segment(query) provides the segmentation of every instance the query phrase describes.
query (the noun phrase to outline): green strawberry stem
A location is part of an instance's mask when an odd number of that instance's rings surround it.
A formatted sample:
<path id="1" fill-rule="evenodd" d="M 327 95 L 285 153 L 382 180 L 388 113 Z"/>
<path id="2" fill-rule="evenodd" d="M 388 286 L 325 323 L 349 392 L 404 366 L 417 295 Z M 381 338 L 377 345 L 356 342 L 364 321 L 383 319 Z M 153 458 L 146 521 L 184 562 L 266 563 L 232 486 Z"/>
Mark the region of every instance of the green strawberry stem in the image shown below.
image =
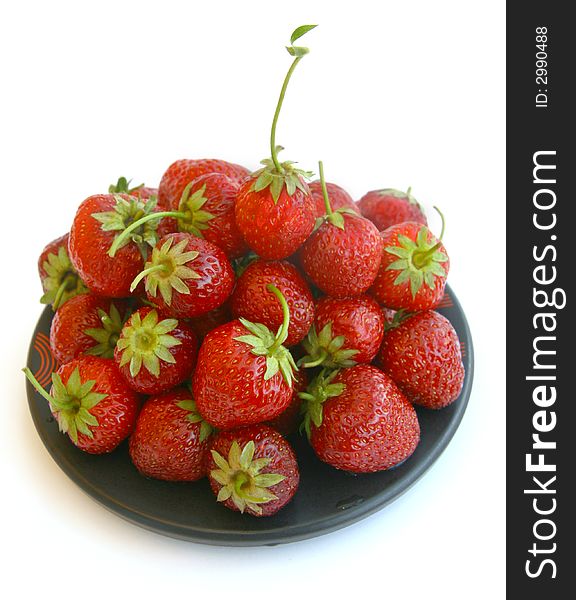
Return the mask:
<path id="1" fill-rule="evenodd" d="M 42 387 L 28 367 L 22 368 L 22 370 L 27 378 L 39 394 L 44 398 L 50 403 L 54 401 L 53 397 Z"/>
<path id="2" fill-rule="evenodd" d="M 115 239 L 108 251 L 109 257 L 114 257 L 117 251 L 124 241 L 129 237 L 132 232 L 146 222 L 156 219 L 161 219 L 166 217 L 183 218 L 187 217 L 184 213 L 177 211 L 162 211 L 148 214 L 133 222 L 120 233 Z"/>
<path id="3" fill-rule="evenodd" d="M 67 275 L 63 280 L 57 290 L 53 304 L 53 310 L 55 311 L 59 308 L 62 298 L 64 294 L 67 290 L 69 285 L 75 283 L 76 277 L 73 275 Z"/>
<path id="4" fill-rule="evenodd" d="M 130 291 L 133 292 L 136 288 L 140 282 L 144 278 L 151 273 L 162 271 L 168 271 L 168 266 L 164 264 L 160 264 L 158 265 L 154 265 L 144 270 L 137 275 L 131 284 Z"/>
<path id="5" fill-rule="evenodd" d="M 292 33 L 291 40 L 291 46 L 287 48 L 288 52 L 295 57 L 287 73 L 283 83 L 273 119 L 271 130 L 270 141 L 271 157 L 276 171 L 280 174 L 284 174 L 285 170 L 278 160 L 277 154 L 279 149 L 276 145 L 276 129 L 277 123 L 282 106 L 289 81 L 297 65 L 303 57 L 309 52 L 308 48 L 300 47 L 296 47 L 293 45 L 296 40 L 309 31 L 318 25 L 305 25 L 299 27 Z"/>
<path id="6" fill-rule="evenodd" d="M 412 258 L 412 262 L 416 268 L 421 268 L 428 263 L 428 261 L 435 252 L 440 248 L 442 244 L 442 240 L 445 230 L 445 219 L 443 213 L 436 207 L 434 207 L 441 217 L 442 225 L 441 231 L 438 242 L 428 250 L 424 252 L 415 252 Z"/>
<path id="7" fill-rule="evenodd" d="M 329 200 L 327 188 L 324 175 L 323 162 L 319 160 L 319 172 L 321 184 L 322 191 L 326 213 L 329 218 L 333 215 L 333 211 Z"/>
<path id="8" fill-rule="evenodd" d="M 290 321 L 289 307 L 281 291 L 273 284 L 267 284 L 267 290 L 274 294 L 277 298 L 281 305 L 283 313 L 283 322 L 280 330 L 277 335 L 273 344 L 269 350 L 269 354 L 272 355 L 286 339 L 288 333 L 288 329 Z"/>
<path id="9" fill-rule="evenodd" d="M 321 348 L 319 356 L 316 360 L 309 362 L 304 362 L 300 363 L 301 366 L 305 368 L 312 368 L 320 365 L 323 364 L 328 356 L 328 352 L 326 350 L 322 349 Z"/>

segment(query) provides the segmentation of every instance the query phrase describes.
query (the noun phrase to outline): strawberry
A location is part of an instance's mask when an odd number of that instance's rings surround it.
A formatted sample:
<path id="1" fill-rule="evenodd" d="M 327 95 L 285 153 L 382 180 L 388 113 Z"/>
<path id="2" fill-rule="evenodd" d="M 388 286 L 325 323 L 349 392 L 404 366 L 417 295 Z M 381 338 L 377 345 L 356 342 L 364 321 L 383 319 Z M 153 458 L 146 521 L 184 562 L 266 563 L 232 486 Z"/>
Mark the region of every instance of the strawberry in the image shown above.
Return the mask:
<path id="1" fill-rule="evenodd" d="M 326 182 L 326 186 L 332 209 L 335 210 L 342 208 L 348 208 L 357 214 L 361 214 L 357 205 L 349 194 L 342 188 L 334 183 Z M 309 190 L 315 204 L 315 218 L 322 218 L 325 214 L 325 205 L 320 179 L 309 183 Z"/>
<path id="2" fill-rule="evenodd" d="M 423 310 L 436 307 L 444 296 L 444 290 L 449 269 L 449 258 L 441 241 L 444 230 L 444 221 L 442 217 L 442 232 L 439 239 L 432 234 L 427 226 L 412 222 L 407 222 L 392 226 L 380 234 L 384 245 L 380 267 L 370 293 L 383 305 L 396 310 L 403 309 L 409 311 Z"/>
<path id="3" fill-rule="evenodd" d="M 270 427 L 260 424 L 217 433 L 211 444 L 207 468 L 210 485 L 219 502 L 223 503 L 229 509 L 259 517 L 269 516 L 276 513 L 290 501 L 298 488 L 299 480 L 299 470 L 295 455 L 290 445 L 280 434 Z"/>
<path id="4" fill-rule="evenodd" d="M 90 290 L 98 295 L 109 297 L 126 297 L 131 295 L 130 284 L 142 269 L 144 259 L 147 255 L 149 246 L 154 246 L 157 240 L 157 220 L 150 221 L 135 229 L 115 245 L 116 239 L 135 220 L 156 210 L 154 199 L 143 201 L 126 194 L 100 194 L 89 197 L 82 202 L 75 216 L 70 234 L 68 249 L 72 264 Z"/>
<path id="5" fill-rule="evenodd" d="M 357 473 L 364 473 L 385 470 L 395 466 L 407 459 L 414 451 L 420 439 L 420 430 L 416 412 L 411 404 L 388 375 L 371 365 L 359 365 L 328 374 L 323 370 L 301 396 L 305 402 L 305 415 L 304 426 L 314 450 L 320 459 L 336 468 Z"/>
<path id="6" fill-rule="evenodd" d="M 197 339 L 193 331 L 186 325 L 173 318 L 162 319 L 155 308 L 145 307 L 134 312 L 123 327 L 114 352 L 114 358 L 122 374 L 131 388 L 144 394 L 156 394 L 168 390 L 181 383 L 190 377 L 196 362 L 198 347 Z"/>
<path id="7" fill-rule="evenodd" d="M 195 403 L 190 392 L 184 388 L 177 388 L 160 395 L 150 397 L 143 406 L 139 414 L 134 431 L 130 437 L 129 452 L 133 463 L 142 475 L 153 478 L 170 481 L 195 481 L 205 476 L 209 442 L 212 429 L 202 418 L 197 411 Z"/>
<path id="8" fill-rule="evenodd" d="M 234 208 L 238 185 L 235 181 L 220 173 L 210 173 L 198 177 L 188 184 L 184 189 L 178 204 L 168 211 L 158 213 L 158 216 L 170 217 L 172 231 L 186 232 L 207 240 L 220 247 L 230 259 L 239 257 L 247 251 L 247 247 L 235 221 Z"/>
<path id="9" fill-rule="evenodd" d="M 282 345 L 286 339 L 290 319 L 288 306 L 280 291 L 270 284 L 267 289 L 277 297 L 282 306 L 284 318 L 282 325 L 276 336 L 264 325 L 250 322 L 244 319 L 234 320 L 211 331 L 204 340 L 199 352 L 196 370 L 193 376 L 193 392 L 200 413 L 213 426 L 224 429 L 262 422 L 274 418 L 287 408 L 292 397 L 293 373 L 297 368 L 289 351 Z"/>
<path id="10" fill-rule="evenodd" d="M 92 454 L 101 454 L 113 451 L 132 431 L 135 424 L 139 405 L 139 395 L 130 389 L 119 372 L 113 360 L 89 355 L 81 355 L 72 361 L 61 366 L 56 373 L 52 373 L 52 387 L 49 394 L 42 388 L 28 368 L 24 369 L 25 374 L 38 393 L 49 402 L 52 413 L 58 424 L 60 431 L 67 433 L 72 442 L 80 449 Z"/>
<path id="11" fill-rule="evenodd" d="M 157 198 L 158 194 L 158 188 L 147 187 L 143 184 L 138 185 L 130 188 L 131 180 L 128 180 L 124 177 L 120 177 L 116 184 L 112 184 L 109 186 L 108 193 L 115 194 L 125 193 L 135 197 L 141 200 L 147 200 L 153 197 Z"/>
<path id="12" fill-rule="evenodd" d="M 326 212 L 325 217 L 319 221 L 319 226 L 301 248 L 299 256 L 302 267 L 308 276 L 318 288 L 328 295 L 340 298 L 362 294 L 370 288 L 378 272 L 382 249 L 382 241 L 374 224 L 353 212 L 348 208 L 341 208 L 333 212 L 326 188 L 324 190 L 324 197 Z M 319 163 L 321 180 L 324 180 L 322 162 Z"/>
<path id="13" fill-rule="evenodd" d="M 218 159 L 200 159 L 196 160 L 182 159 L 171 164 L 164 174 L 160 182 L 158 190 L 158 203 L 162 208 L 167 209 L 178 207 L 184 190 L 188 184 L 201 175 L 216 173 L 223 174 L 237 184 L 241 183 L 246 177 L 250 175 L 250 171 L 244 167 Z"/>
<path id="14" fill-rule="evenodd" d="M 426 225 L 427 221 L 426 217 L 421 206 L 411 194 L 411 188 L 408 188 L 407 192 L 403 192 L 395 189 L 384 189 L 371 191 L 366 194 L 359 200 L 358 205 L 363 216 L 373 222 L 380 231 L 382 231 L 394 225 L 408 221 L 414 222 Z"/>
<path id="15" fill-rule="evenodd" d="M 292 161 L 280 163 L 277 154 L 282 148 L 275 144 L 276 127 L 288 83 L 295 68 L 304 55 L 308 53 L 308 48 L 293 46 L 294 42 L 316 26 L 307 25 L 296 28 L 291 37 L 291 46 L 286 49 L 295 58 L 285 78 L 272 123 L 270 142 L 271 158 L 262 161 L 264 167 L 254 173 L 244 181 L 238 192 L 235 208 L 236 222 L 249 247 L 262 258 L 272 260 L 285 258 L 293 254 L 312 232 L 314 225 L 314 203 L 304 179 L 312 174 L 295 168 Z"/>
<path id="16" fill-rule="evenodd" d="M 285 346 L 291 346 L 297 344 L 306 336 L 314 318 L 314 301 L 308 286 L 294 265 L 286 261 L 271 262 L 260 260 L 256 260 L 249 265 L 238 279 L 231 301 L 233 315 L 237 318 L 242 317 L 251 321 L 263 324 L 274 332 L 281 326 L 283 319 L 282 309 L 274 297 L 267 292 L 267 284 L 274 284 L 282 293 L 288 305 L 290 313 L 290 323 Z"/>
<path id="17" fill-rule="evenodd" d="M 462 388 L 465 375 L 459 339 L 452 325 L 443 315 L 431 310 L 425 310 L 396 320 L 392 327 L 387 329 L 378 358 L 383 370 L 389 375 L 412 402 L 433 409 L 443 408 L 456 400 Z"/>
<path id="18" fill-rule="evenodd" d="M 69 235 L 68 233 L 50 242 L 43 250 L 38 261 L 38 269 L 44 293 L 39 302 L 45 304 L 51 304 L 54 311 L 71 298 L 88 290 L 71 264 L 68 253 L 68 243 Z"/>
<path id="19" fill-rule="evenodd" d="M 273 428 L 284 436 L 291 435 L 297 431 L 302 420 L 301 411 L 302 400 L 298 394 L 306 390 L 308 383 L 308 378 L 304 370 L 300 370 L 294 373 L 293 393 L 290 403 L 284 411 L 276 417 L 266 422 L 266 424 Z"/>
<path id="20" fill-rule="evenodd" d="M 162 237 L 153 249 L 152 254 L 144 269 L 133 281 L 129 290 L 133 291 L 141 280 L 145 279 L 145 288 L 148 299 L 164 313 L 180 318 L 194 317 L 210 311 L 222 305 L 231 294 L 234 284 L 234 272 L 226 256 L 222 250 L 208 241 L 186 233 L 174 233 Z"/>
<path id="21" fill-rule="evenodd" d="M 317 302 L 315 321 L 303 345 L 308 354 L 298 362 L 303 367 L 313 367 L 321 365 L 331 368 L 348 367 L 358 363 L 370 363 L 376 356 L 384 335 L 385 319 L 384 313 L 376 301 L 367 296 L 339 299 L 324 297 Z"/>
<path id="22" fill-rule="evenodd" d="M 87 294 L 81 294 L 70 299 L 57 311 L 52 321 L 50 331 L 50 345 L 52 353 L 60 364 L 66 363 L 84 353 L 107 358 L 113 358 L 115 346 L 125 321 L 130 313 L 129 304 L 124 300 L 119 299 L 113 300 Z"/>

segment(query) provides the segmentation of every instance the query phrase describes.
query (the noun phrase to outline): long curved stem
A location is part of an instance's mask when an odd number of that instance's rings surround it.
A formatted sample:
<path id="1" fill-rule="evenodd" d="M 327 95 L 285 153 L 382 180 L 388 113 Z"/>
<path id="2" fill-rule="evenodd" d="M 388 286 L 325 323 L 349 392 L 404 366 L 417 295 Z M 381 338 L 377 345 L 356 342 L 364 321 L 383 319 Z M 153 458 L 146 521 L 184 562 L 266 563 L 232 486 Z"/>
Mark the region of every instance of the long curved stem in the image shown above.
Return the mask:
<path id="1" fill-rule="evenodd" d="M 63 280 L 60 285 L 56 293 L 54 301 L 52 305 L 54 312 L 58 309 L 63 296 L 70 282 L 73 281 L 73 276 L 67 275 Z"/>
<path id="2" fill-rule="evenodd" d="M 321 184 L 322 191 L 326 213 L 327 216 L 332 216 L 333 212 L 329 199 L 328 192 L 326 184 L 324 175 L 323 162 L 319 160 L 319 172 Z"/>
<path id="3" fill-rule="evenodd" d="M 22 368 L 22 370 L 30 382 L 39 394 L 44 398 L 51 404 L 54 400 L 54 399 L 40 384 L 32 373 L 28 367 Z"/>
<path id="4" fill-rule="evenodd" d="M 319 358 L 314 361 L 308 362 L 299 363 L 302 367 L 307 368 L 312 368 L 321 365 L 325 360 L 328 356 L 328 352 L 326 350 L 322 349 L 321 349 Z"/>
<path id="5" fill-rule="evenodd" d="M 276 128 L 278 119 L 282 106 L 288 84 L 294 70 L 300 60 L 301 60 L 302 56 L 298 56 L 292 63 L 288 71 L 284 81 L 274 115 L 271 131 L 270 142 L 271 155 L 275 168 L 279 173 L 283 173 L 283 169 L 278 160 L 276 145 Z"/>
<path id="6" fill-rule="evenodd" d="M 184 213 L 177 211 L 164 211 L 160 212 L 156 212 L 148 214 L 133 222 L 116 237 L 108 252 L 109 257 L 114 257 L 120 246 L 129 235 L 136 229 L 145 223 L 152 220 L 167 217 L 181 218 L 186 217 Z"/>
<path id="7" fill-rule="evenodd" d="M 148 274 L 159 271 L 167 270 L 167 266 L 163 264 L 158 264 L 160 265 L 155 265 L 148 268 L 139 273 L 132 282 L 130 287 L 130 291 L 133 292 L 136 288 L 142 279 L 144 279 Z"/>
<path id="8" fill-rule="evenodd" d="M 436 244 L 426 251 L 418 254 L 415 254 L 412 259 L 413 264 L 418 268 L 421 268 L 427 261 L 442 245 L 442 240 L 445 230 L 445 219 L 443 213 L 436 207 L 433 208 L 439 213 L 442 223 L 441 234 L 440 232 L 439 240 Z"/>
<path id="9" fill-rule="evenodd" d="M 287 338 L 290 319 L 289 307 L 281 291 L 273 284 L 267 284 L 267 290 L 273 293 L 277 298 L 282 306 L 283 316 L 283 321 L 282 326 L 273 344 L 269 349 L 269 355 L 273 354 L 278 348 Z"/>

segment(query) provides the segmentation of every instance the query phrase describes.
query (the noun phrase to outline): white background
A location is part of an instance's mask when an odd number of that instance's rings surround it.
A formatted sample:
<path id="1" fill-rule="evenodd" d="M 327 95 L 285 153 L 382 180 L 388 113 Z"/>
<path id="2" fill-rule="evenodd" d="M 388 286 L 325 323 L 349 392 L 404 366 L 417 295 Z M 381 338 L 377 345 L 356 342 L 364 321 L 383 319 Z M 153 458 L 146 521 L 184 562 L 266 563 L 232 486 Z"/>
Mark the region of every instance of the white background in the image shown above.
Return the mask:
<path id="1" fill-rule="evenodd" d="M 20 598 L 35 593 L 50 598 L 73 596 L 118 598 L 129 593 L 153 599 L 178 592 L 192 598 L 203 592 L 224 597 L 350 596 L 375 595 L 387 598 L 504 598 L 504 299 L 504 3 L 495 1 L 253 2 L 64 2 L 3 2 L 0 11 L 1 98 L 2 298 L 1 538 L 5 550 L 1 591 L 18 586 Z M 211 547 L 176 541 L 133 527 L 97 505 L 61 473 L 37 437 L 27 407 L 22 372 L 29 340 L 40 311 L 36 260 L 45 243 L 66 231 L 81 199 L 103 190 L 121 174 L 156 185 L 166 167 L 177 158 L 219 157 L 255 167 L 268 153 L 269 128 L 279 88 L 291 60 L 284 48 L 294 27 L 306 23 L 321 23 L 301 41 L 312 49 L 292 78 L 276 137 L 287 149 L 283 156 L 315 171 L 318 158 L 324 159 L 327 179 L 341 184 L 357 198 L 371 188 L 409 186 L 426 207 L 441 205 L 448 221 L 445 242 L 453 260 L 449 280 L 468 314 L 476 349 L 476 377 L 469 407 L 454 440 L 430 472 L 400 500 L 359 524 L 320 538 L 277 548 L 236 549 Z"/>

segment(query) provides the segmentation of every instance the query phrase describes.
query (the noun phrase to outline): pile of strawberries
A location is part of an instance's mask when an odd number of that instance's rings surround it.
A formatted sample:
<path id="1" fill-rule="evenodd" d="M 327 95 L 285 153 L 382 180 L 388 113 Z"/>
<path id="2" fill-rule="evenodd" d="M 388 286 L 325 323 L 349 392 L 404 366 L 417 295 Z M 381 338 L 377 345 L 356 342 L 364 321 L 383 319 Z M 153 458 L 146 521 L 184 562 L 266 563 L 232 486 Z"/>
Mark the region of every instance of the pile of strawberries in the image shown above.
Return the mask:
<path id="1" fill-rule="evenodd" d="M 450 258 L 440 240 L 429 229 L 422 209 L 410 193 L 389 189 L 368 192 L 357 204 L 343 188 L 325 181 L 321 162 L 320 180 L 307 184 L 310 175 L 279 159 L 275 138 L 276 124 L 290 75 L 308 50 L 293 43 L 314 26 L 303 26 L 294 31 L 288 51 L 295 58 L 285 79 L 272 126 L 271 156 L 256 173 L 219 159 L 178 160 L 166 169 L 158 188 L 132 187 L 123 177 L 105 194 L 95 194 L 81 202 L 69 232 L 46 246 L 38 261 L 45 302 L 54 308 L 49 342 L 59 366 L 48 394 L 26 368 L 27 377 L 48 402 L 60 428 L 80 450 L 96 454 L 111 452 L 128 437 L 132 463 L 145 476 L 170 481 L 195 481 L 207 475 L 217 500 L 231 509 L 262 517 L 276 513 L 295 495 L 299 480 L 297 457 L 286 438 L 298 429 L 306 434 L 318 458 L 336 468 L 360 474 L 389 469 L 408 459 L 420 441 L 420 428 L 414 404 L 437 410 L 457 400 L 465 377 L 458 337 L 448 320 L 433 310 L 443 298 Z"/>

